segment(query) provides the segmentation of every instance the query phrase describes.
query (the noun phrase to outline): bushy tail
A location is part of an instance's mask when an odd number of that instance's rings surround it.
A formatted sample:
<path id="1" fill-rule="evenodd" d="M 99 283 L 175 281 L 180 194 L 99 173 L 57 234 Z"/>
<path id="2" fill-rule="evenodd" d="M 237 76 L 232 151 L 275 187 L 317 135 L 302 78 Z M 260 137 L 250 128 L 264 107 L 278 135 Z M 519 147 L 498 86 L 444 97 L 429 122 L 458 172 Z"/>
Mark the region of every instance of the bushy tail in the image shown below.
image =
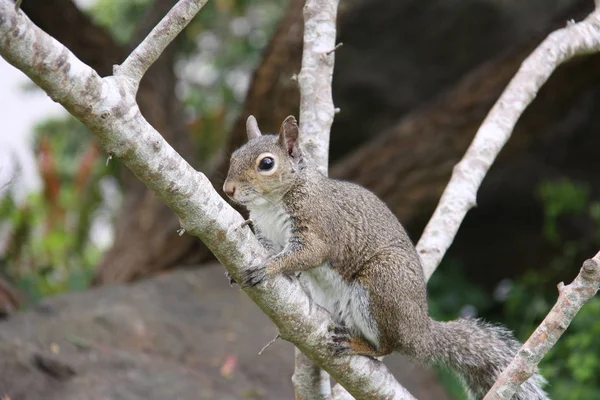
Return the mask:
<path id="1" fill-rule="evenodd" d="M 477 399 L 482 399 L 489 390 L 498 376 L 514 357 L 521 346 L 514 338 L 511 332 L 502 327 L 497 326 L 475 319 L 459 319 L 454 321 L 444 322 L 433 321 L 434 341 L 436 349 L 437 361 L 442 363 L 455 370 L 464 381 L 472 395 Z M 513 400 L 545 400 L 549 399 L 546 393 L 541 388 L 546 382 L 542 376 L 537 373 L 522 385 L 513 397 Z"/>

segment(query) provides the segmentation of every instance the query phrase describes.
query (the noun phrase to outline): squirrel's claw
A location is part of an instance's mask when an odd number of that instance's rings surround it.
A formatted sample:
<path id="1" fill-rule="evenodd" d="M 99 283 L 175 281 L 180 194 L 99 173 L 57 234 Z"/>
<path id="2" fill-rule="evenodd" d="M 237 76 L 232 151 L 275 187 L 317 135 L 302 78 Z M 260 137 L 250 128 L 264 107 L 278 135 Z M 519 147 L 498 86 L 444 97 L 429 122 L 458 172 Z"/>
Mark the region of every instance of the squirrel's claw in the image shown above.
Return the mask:
<path id="1" fill-rule="evenodd" d="M 227 270 L 225 273 L 226 278 L 229 280 L 229 283 L 232 288 L 234 284 L 237 284 L 237 282 L 231 275 Z"/>
<path id="2" fill-rule="evenodd" d="M 341 355 L 350 354 L 352 353 L 352 349 L 350 345 L 351 338 L 350 337 L 350 332 L 346 326 L 334 323 L 328 326 L 328 330 L 331 334 L 329 342 L 329 346 L 333 351 L 336 356 Z"/>
<path id="3" fill-rule="evenodd" d="M 263 266 L 258 266 L 247 269 L 244 273 L 242 284 L 246 286 L 255 286 L 264 281 L 267 277 L 266 268 Z"/>
<path id="4" fill-rule="evenodd" d="M 332 330 L 332 334 L 329 342 L 329 346 L 332 350 L 336 356 L 354 354 L 353 350 L 350 344 L 351 340 L 349 332 L 346 327 L 342 326 L 337 326 Z"/>

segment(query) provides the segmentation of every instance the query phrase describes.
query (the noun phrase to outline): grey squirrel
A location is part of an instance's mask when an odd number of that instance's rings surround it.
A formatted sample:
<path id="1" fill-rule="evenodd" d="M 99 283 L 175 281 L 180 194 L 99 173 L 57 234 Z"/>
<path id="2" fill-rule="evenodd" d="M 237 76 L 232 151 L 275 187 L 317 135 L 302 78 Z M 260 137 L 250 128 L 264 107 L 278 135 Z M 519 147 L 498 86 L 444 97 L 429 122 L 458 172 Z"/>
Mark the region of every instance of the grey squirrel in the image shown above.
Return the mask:
<path id="1" fill-rule="evenodd" d="M 242 284 L 255 285 L 274 275 L 301 271 L 301 278 L 313 301 L 330 312 L 336 324 L 330 345 L 340 354 L 353 354 L 378 357 L 397 352 L 423 363 L 441 363 L 454 369 L 462 379 L 471 395 L 478 399 L 483 397 L 520 348 L 519 344 L 508 330 L 476 319 L 462 319 L 446 322 L 433 321 L 429 316 L 424 275 L 419 257 L 405 230 L 387 206 L 375 195 L 361 186 L 328 178 L 311 166 L 303 156 L 298 143 L 298 128 L 295 118 L 290 115 L 282 124 L 278 135 L 262 135 L 254 117 L 250 116 L 247 122 L 248 142 L 232 154 L 229 171 L 223 187 L 227 196 L 248 209 L 256 236 L 271 255 L 267 263 L 246 271 Z M 538 400 L 549 399 L 541 387 L 546 381 L 536 373 L 518 390 L 513 399 L 524 400 Z"/>

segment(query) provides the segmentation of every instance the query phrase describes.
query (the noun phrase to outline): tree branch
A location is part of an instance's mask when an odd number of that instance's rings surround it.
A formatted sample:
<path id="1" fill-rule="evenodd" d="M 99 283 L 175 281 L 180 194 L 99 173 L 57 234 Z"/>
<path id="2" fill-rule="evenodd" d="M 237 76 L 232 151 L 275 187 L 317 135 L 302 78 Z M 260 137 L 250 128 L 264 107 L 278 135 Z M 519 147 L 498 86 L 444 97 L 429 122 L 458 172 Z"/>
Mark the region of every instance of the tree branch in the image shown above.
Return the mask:
<path id="1" fill-rule="evenodd" d="M 266 261 L 267 254 L 248 227 L 242 226 L 244 219 L 216 193 L 205 175 L 194 170 L 160 135 L 142 116 L 135 101 L 136 86 L 130 83 L 150 64 L 141 60 L 136 60 L 132 70 L 103 78 L 73 55 L 68 49 L 36 27 L 23 13 L 15 13 L 13 4 L 8 0 L 0 0 L 0 55 L 27 75 L 56 101 L 60 103 L 95 134 L 109 154 L 122 160 L 130 170 L 179 216 L 182 227 L 188 232 L 201 238 L 235 279 L 241 281 L 241 272 L 246 268 Z M 243 288 L 246 292 L 273 321 L 283 338 L 295 344 L 301 351 L 326 370 L 356 398 L 412 399 L 411 395 L 398 383 L 381 362 L 364 357 L 338 357 L 327 344 L 331 339 L 329 329 L 333 322 L 328 313 L 319 307 L 313 307 L 298 282 L 280 276 L 254 288 Z M 188 15 L 190 1 L 182 0 L 174 8 L 175 15 Z M 165 35 L 154 35 L 161 46 L 165 45 Z M 140 45 L 148 48 L 152 46 L 150 38 Z M 175 10 L 181 6 L 185 11 Z M 140 56 L 148 53 L 141 51 Z"/>
<path id="2" fill-rule="evenodd" d="M 308 158 L 326 175 L 328 170 L 328 155 L 330 130 L 333 119 L 332 81 L 334 57 L 327 57 L 323 50 L 329 48 L 335 44 L 336 34 L 336 21 L 338 5 L 338 0 L 331 1 L 323 0 L 306 0 L 303 10 L 304 25 L 301 70 L 298 76 L 300 98 L 299 127 L 302 133 L 300 137 L 300 145 Z M 331 384 L 329 375 L 296 348 L 295 353 L 295 370 L 292 378 L 296 400 L 328 400 L 331 396 Z M 319 106 L 323 107 L 322 116 L 318 116 Z"/>
<path id="3" fill-rule="evenodd" d="M 323 173 L 327 174 L 328 167 L 329 141 L 330 130 L 334 117 L 334 109 L 331 88 L 334 64 L 336 32 L 336 17 L 338 5 L 338 0 L 307 0 L 304 9 L 304 42 L 301 71 L 298 76 L 298 81 L 300 88 L 300 113 L 299 118 L 301 134 L 299 138 L 301 146 L 311 160 Z"/>
<path id="4" fill-rule="evenodd" d="M 165 49 L 171 42 L 188 24 L 206 3 L 209 0 L 180 0 L 138 46 L 133 51 L 127 58 L 120 67 L 114 69 L 115 75 L 120 75 L 128 77 L 134 81 L 137 88 L 141 79 L 150 66 L 155 62 Z"/>
<path id="5" fill-rule="evenodd" d="M 328 374 L 306 356 L 297 348 L 295 348 L 295 369 L 292 378 L 296 400 L 331 400 L 331 387 L 330 378 Z"/>
<path id="6" fill-rule="evenodd" d="M 141 43 L 157 24 L 169 11 L 177 2 L 177 0 L 153 0 L 145 9 L 141 15 L 137 24 L 132 34 L 131 39 L 129 44 L 132 48 L 137 44 Z"/>
<path id="7" fill-rule="evenodd" d="M 337 384 L 333 387 L 332 391 L 332 395 L 331 399 L 334 400 L 354 400 L 354 399 L 341 385 Z"/>
<path id="8" fill-rule="evenodd" d="M 476 205 L 476 193 L 482 181 L 501 149 L 511 136 L 513 129 L 522 113 L 533 100 L 541 87 L 559 65 L 576 56 L 600 51 L 600 13 L 596 10 L 583 21 L 551 33 L 522 64 L 519 70 L 488 114 L 463 158 L 454 168 L 452 176 L 431 219 L 425 229 L 417 245 L 417 249 L 422 259 L 426 280 L 431 277 L 453 240 L 468 210 Z"/>
<path id="9" fill-rule="evenodd" d="M 498 378 L 494 385 L 486 395 L 483 400 L 510 400 L 518 388 L 536 372 L 537 366 L 543 357 L 554 345 L 566 330 L 577 313 L 589 299 L 597 293 L 600 283 L 600 251 L 593 258 L 585 261 L 579 274 L 571 284 L 566 286 L 562 282 L 558 285 L 559 295 L 557 302 L 543 321 L 519 351 L 515 357 Z"/>
<path id="10" fill-rule="evenodd" d="M 328 161 L 331 126 L 334 118 L 334 108 L 332 96 L 332 79 L 334 66 L 336 33 L 336 22 L 338 7 L 338 0 L 306 0 L 303 11 L 304 23 L 303 48 L 301 70 L 298 76 L 300 95 L 300 145 L 306 155 L 318 169 L 326 175 L 328 171 Z M 326 400 L 331 398 L 331 385 L 329 375 L 296 348 L 295 353 L 295 371 L 292 379 L 297 400 Z M 344 389 L 340 387 L 337 392 L 346 393 Z"/>

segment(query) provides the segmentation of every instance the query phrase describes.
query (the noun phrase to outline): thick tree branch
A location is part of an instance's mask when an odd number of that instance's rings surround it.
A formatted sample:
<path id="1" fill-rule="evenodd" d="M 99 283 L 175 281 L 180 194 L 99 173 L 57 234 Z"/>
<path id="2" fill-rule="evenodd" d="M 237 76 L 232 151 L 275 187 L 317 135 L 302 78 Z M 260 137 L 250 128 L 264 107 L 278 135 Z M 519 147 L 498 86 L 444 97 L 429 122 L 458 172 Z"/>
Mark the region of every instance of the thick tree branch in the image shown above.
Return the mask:
<path id="1" fill-rule="evenodd" d="M 543 357 L 554 345 L 566 330 L 577 313 L 589 299 L 596 294 L 600 286 L 600 251 L 593 258 L 585 261 L 580 272 L 573 282 L 565 287 L 562 282 L 558 285 L 559 295 L 558 300 L 550 312 L 523 346 L 515 357 L 498 378 L 496 382 L 484 398 L 484 400 L 510 400 L 520 385 L 528 379 L 535 373 L 537 366 Z"/>
<path id="2" fill-rule="evenodd" d="M 115 75 L 121 75 L 126 76 L 133 80 L 137 87 L 141 79 L 150 66 L 155 62 L 165 49 L 171 42 L 188 24 L 206 3 L 209 0 L 180 0 L 161 21 L 127 58 L 120 67 L 116 68 Z"/>
<path id="3" fill-rule="evenodd" d="M 238 282 L 244 268 L 265 262 L 267 255 L 247 226 L 243 226 L 244 219 L 216 193 L 205 175 L 194 170 L 160 135 L 142 116 L 135 101 L 135 90 L 130 77 L 123 74 L 103 78 L 79 60 L 66 48 L 39 29 L 22 13 L 15 13 L 13 4 L 8 0 L 0 0 L 0 55 L 22 71 L 91 130 L 109 153 L 126 164 L 128 168 L 179 216 L 183 228 L 188 232 L 201 238 Z M 298 282 L 279 277 L 257 287 L 244 289 L 278 327 L 283 338 L 290 341 L 327 371 L 356 398 L 412 399 L 411 395 L 398 383 L 381 362 L 364 357 L 338 357 L 327 344 L 330 340 L 329 328 L 332 322 L 328 313 L 318 307 L 313 307 Z"/>
<path id="4" fill-rule="evenodd" d="M 417 245 L 417 249 L 422 259 L 426 277 L 430 278 L 452 242 L 468 210 L 476 205 L 476 193 L 483 179 L 500 151 L 509 138 L 520 116 L 535 97 L 541 87 L 560 64 L 576 56 L 600 51 L 600 13 L 596 11 L 581 22 L 556 31 L 549 35 L 522 64 L 518 72 L 488 114 L 463 158 L 454 168 L 451 179 L 443 194 L 435 211 Z"/>

